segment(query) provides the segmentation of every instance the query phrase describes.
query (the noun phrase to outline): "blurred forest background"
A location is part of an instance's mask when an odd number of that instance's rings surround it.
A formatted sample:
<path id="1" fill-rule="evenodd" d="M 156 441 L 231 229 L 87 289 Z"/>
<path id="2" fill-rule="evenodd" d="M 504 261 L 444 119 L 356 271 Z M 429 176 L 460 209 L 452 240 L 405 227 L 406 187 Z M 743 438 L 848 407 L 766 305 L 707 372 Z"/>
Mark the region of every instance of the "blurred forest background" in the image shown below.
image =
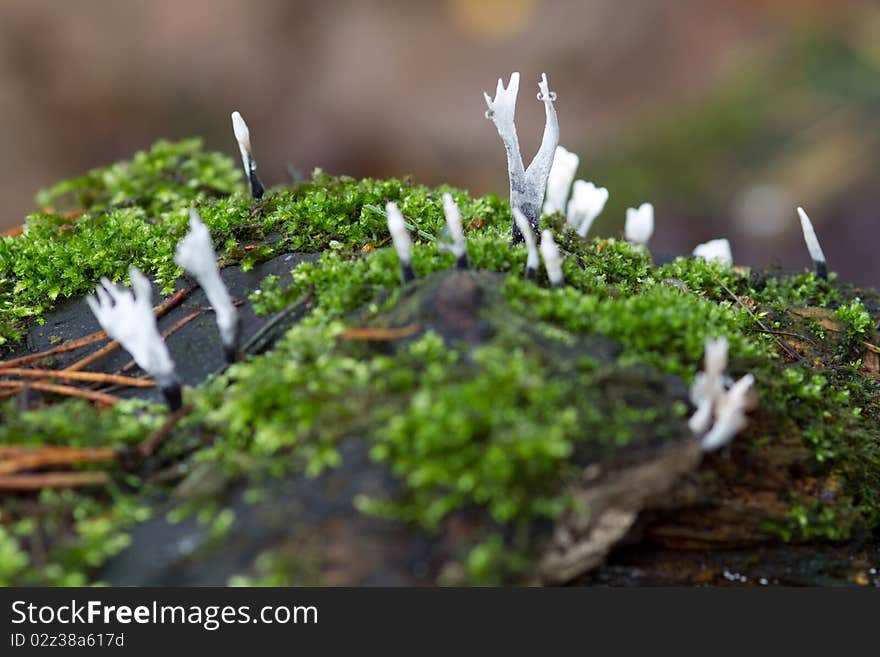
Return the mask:
<path id="1" fill-rule="evenodd" d="M 91 168 L 124 158 L 160 139 L 202 135 L 207 147 L 238 157 L 228 114 L 238 108 L 249 123 L 262 178 L 269 185 L 288 181 L 291 166 L 307 174 L 315 167 L 360 177 L 406 176 L 431 186 L 445 181 L 478 193 L 507 194 L 505 159 L 495 128 L 484 117 L 483 91 L 493 91 L 498 77 L 517 69 L 523 74 L 517 114 L 521 143 L 528 158 L 538 145 L 543 124 L 542 105 L 535 100 L 538 76 L 545 70 L 557 95 L 562 144 L 581 155 L 580 177 L 608 187 L 612 197 L 592 234 L 619 234 L 625 208 L 651 199 L 657 208 L 656 253 L 689 253 L 695 244 L 720 235 L 730 238 L 737 263 L 798 269 L 809 266 L 794 208 L 802 203 L 812 217 L 832 269 L 859 284 L 880 285 L 880 262 L 875 249 L 880 233 L 880 9 L 878 2 L 837 0 L 448 0 L 434 2 L 241 0 L 95 1 L 0 0 L 0 120 L 3 126 L 0 229 L 18 225 L 33 208 L 36 190 Z"/>

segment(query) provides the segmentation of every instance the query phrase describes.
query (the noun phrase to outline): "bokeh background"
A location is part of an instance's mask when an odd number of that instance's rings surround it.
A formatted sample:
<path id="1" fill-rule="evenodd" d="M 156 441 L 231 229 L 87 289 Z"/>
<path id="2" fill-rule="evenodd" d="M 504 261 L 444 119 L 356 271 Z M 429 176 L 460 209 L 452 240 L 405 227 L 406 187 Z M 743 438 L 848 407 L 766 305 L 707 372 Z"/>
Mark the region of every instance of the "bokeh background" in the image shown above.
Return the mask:
<path id="1" fill-rule="evenodd" d="M 860 284 L 880 284 L 880 211 L 880 2 L 836 0 L 482 0 L 395 1 L 175 0 L 79 1 L 0 0 L 0 229 L 15 226 L 33 209 L 36 190 L 89 168 L 122 159 L 160 139 L 202 135 L 208 147 L 237 156 L 228 114 L 238 108 L 250 124 L 261 175 L 269 185 L 289 181 L 291 167 L 308 174 L 315 167 L 356 176 L 411 176 L 425 184 L 451 183 L 478 193 L 507 193 L 504 152 L 494 127 L 485 119 L 482 92 L 515 69 L 522 73 L 517 122 L 524 153 L 537 148 L 543 124 L 541 104 L 535 100 L 537 76 L 545 70 L 557 95 L 562 144 L 582 155 L 579 176 L 610 188 L 611 200 L 593 230 L 601 235 L 621 232 L 625 207 L 651 199 L 658 210 L 653 249 L 668 254 L 689 253 L 695 244 L 718 235 L 730 238 L 737 262 L 797 269 L 809 266 L 794 209 L 800 203 L 810 212 L 833 270 Z"/>

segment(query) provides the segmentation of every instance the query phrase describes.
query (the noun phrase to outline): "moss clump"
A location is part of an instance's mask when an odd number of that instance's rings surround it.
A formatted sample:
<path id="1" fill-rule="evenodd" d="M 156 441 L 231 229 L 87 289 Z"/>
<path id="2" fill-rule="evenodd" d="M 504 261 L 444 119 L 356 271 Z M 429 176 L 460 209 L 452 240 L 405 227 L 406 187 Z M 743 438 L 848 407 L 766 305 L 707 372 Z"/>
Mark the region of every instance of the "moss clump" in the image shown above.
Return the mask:
<path id="1" fill-rule="evenodd" d="M 494 196 L 472 199 L 463 192 L 445 186 L 435 190 L 398 180 L 356 180 L 346 177 L 331 177 L 316 171 L 313 181 L 291 189 L 276 189 L 259 203 L 246 195 L 236 163 L 222 154 L 204 152 L 198 139 L 176 143 L 160 142 L 149 151 L 138 152 L 132 160 L 99 169 L 38 194 L 38 202 L 44 211 L 29 217 L 23 236 L 0 238 L 0 345 L 18 340 L 25 320 L 38 321 L 55 301 L 90 292 L 102 275 L 117 281 L 125 277 L 130 264 L 151 273 L 167 292 L 183 271 L 173 263 L 174 248 L 187 230 L 187 210 L 195 204 L 218 245 L 224 247 L 226 264 L 242 260 L 247 268 L 256 259 L 287 251 L 316 252 L 327 249 L 352 255 L 384 242 L 387 232 L 382 208 L 386 200 L 396 200 L 407 217 L 417 217 L 423 234 L 436 234 L 442 222 L 442 192 L 451 192 L 460 204 L 465 221 L 504 220 L 503 204 Z M 245 253 L 241 243 L 260 244 L 257 249 Z"/>
<path id="2" fill-rule="evenodd" d="M 315 476 L 341 467 L 340 446 L 347 440 L 367 441 L 369 458 L 391 472 L 397 484 L 394 495 L 357 497 L 357 508 L 436 533 L 462 515 L 475 526 L 438 579 L 490 583 L 527 575 L 541 549 L 540 532 L 570 504 L 567 485 L 577 480 L 585 464 L 642 458 L 672 441 L 688 440 L 686 386 L 700 368 L 705 339 L 725 334 L 730 342 L 732 375 L 754 372 L 761 401 L 758 417 L 739 438 L 760 459 L 794 440 L 811 456 L 775 494 L 789 512 L 772 530 L 788 539 L 840 538 L 880 522 L 880 465 L 878 380 L 862 371 L 860 359 L 877 326 L 865 293 L 809 274 L 745 272 L 689 258 L 655 266 L 648 251 L 614 239 L 579 240 L 554 217 L 545 218 L 563 250 L 566 288 L 524 280 L 525 248 L 509 246 L 509 209 L 495 196 L 472 199 L 464 191 L 416 186 L 407 181 L 356 180 L 317 173 L 308 184 L 270 190 L 260 202 L 247 197 L 232 161 L 187 142 L 163 143 L 125 163 L 101 169 L 40 194 L 46 211 L 76 205 L 83 212 L 75 219 L 48 212 L 31 217 L 24 235 L 0 241 L 0 324 L 7 340 L 16 338 L 26 317 L 36 322 L 56 300 L 88 292 L 102 274 L 117 279 L 134 262 L 170 290 L 179 273 L 171 258 L 193 203 L 215 236 L 223 262 L 243 264 L 289 251 L 320 253 L 319 259 L 296 266 L 289 286 L 271 277 L 250 297 L 261 313 L 278 312 L 295 300 L 308 299 L 305 316 L 267 353 L 247 359 L 186 393 L 195 410 L 176 426 L 155 462 L 187 475 L 170 499 L 168 485 L 117 469 L 111 486 L 99 491 L 6 496 L 0 521 L 0 581 L 55 584 L 92 581 L 98 566 L 129 543 L 128 530 L 151 514 L 147 499 L 168 498 L 174 519 L 195 515 L 217 541 L 235 533 L 239 518 L 223 497 L 237 482 L 298 475 Z M 133 445 L 158 428 L 164 411 L 147 404 L 126 402 L 104 412 L 76 402 L 46 403 L 22 414 L 11 400 L 1 406 L 0 444 Z M 395 199 L 412 226 L 417 281 L 403 289 L 381 209 Z M 443 191 L 451 191 L 462 209 L 473 272 L 451 271 L 452 255 L 440 252 Z M 283 584 L 306 576 L 269 549 L 250 574 L 239 572 L 235 580 Z M 397 340 L 366 344 L 345 337 L 349 328 L 417 328 Z M 806 481 L 841 481 L 834 497 L 808 488 Z M 309 547 L 309 581 L 319 581 L 320 557 Z"/>

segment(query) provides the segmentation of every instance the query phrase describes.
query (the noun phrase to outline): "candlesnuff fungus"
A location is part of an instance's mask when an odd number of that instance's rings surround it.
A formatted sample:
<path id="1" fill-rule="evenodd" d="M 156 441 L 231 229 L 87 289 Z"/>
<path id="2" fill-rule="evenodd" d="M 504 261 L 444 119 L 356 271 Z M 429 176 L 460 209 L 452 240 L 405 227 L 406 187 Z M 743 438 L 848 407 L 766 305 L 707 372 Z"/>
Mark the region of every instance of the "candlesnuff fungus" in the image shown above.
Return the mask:
<path id="1" fill-rule="evenodd" d="M 400 264 L 401 276 L 404 283 L 410 282 L 415 279 L 415 273 L 412 264 L 412 243 L 402 214 L 394 202 L 387 202 L 386 207 L 387 223 Z"/>
<path id="2" fill-rule="evenodd" d="M 264 188 L 256 173 L 256 163 L 251 147 L 249 129 L 242 116 L 238 111 L 234 111 L 231 115 L 234 133 L 240 150 L 243 166 L 245 173 L 249 180 L 252 197 L 259 200 L 263 195 Z"/>
<path id="3" fill-rule="evenodd" d="M 729 241 L 725 238 L 719 238 L 710 240 L 695 247 L 693 251 L 693 256 L 702 258 L 708 261 L 715 261 L 727 265 L 733 265 L 733 260 L 732 253 Z"/>
<path id="4" fill-rule="evenodd" d="M 704 451 L 712 451 L 728 444 L 747 422 L 745 414 L 749 407 L 751 391 L 754 383 L 754 375 L 747 374 L 731 385 L 724 372 L 728 361 L 728 340 L 722 337 L 714 340 L 710 339 L 705 343 L 704 371 L 697 374 L 690 390 L 691 401 L 697 407 L 689 422 L 689 427 L 696 435 L 701 436 L 701 446 Z"/>
<path id="5" fill-rule="evenodd" d="M 468 269 L 467 245 L 463 230 L 460 211 L 451 194 L 445 192 L 442 197 L 446 223 L 452 242 L 451 246 L 441 245 L 441 248 L 447 248 L 454 255 L 457 268 L 462 269 Z"/>
<path id="6" fill-rule="evenodd" d="M 171 409 L 176 411 L 181 405 L 181 389 L 170 354 L 158 330 L 151 302 L 152 291 L 149 280 L 135 267 L 130 267 L 129 272 L 132 285 L 131 291 L 103 278 L 94 295 L 87 295 L 86 301 L 106 333 L 128 351 L 138 365 L 155 379 Z"/>
<path id="7" fill-rule="evenodd" d="M 557 146 L 546 184 L 546 192 L 543 210 L 543 214 L 551 214 L 555 212 L 564 212 L 570 189 L 579 164 L 579 158 L 577 154 L 569 151 L 562 146 Z"/>
<path id="8" fill-rule="evenodd" d="M 510 209 L 519 208 L 535 233 L 539 230 L 539 221 L 548 177 L 550 172 L 559 138 L 559 126 L 553 102 L 556 96 L 549 90 L 546 73 L 542 75 L 539 85 L 538 99 L 545 105 L 545 126 L 541 145 L 528 168 L 524 167 L 514 120 L 519 83 L 519 72 L 513 72 L 507 89 L 503 85 L 503 80 L 499 78 L 494 99 L 484 92 L 488 109 L 485 116 L 493 121 L 503 142 L 507 156 L 510 187 Z M 512 227 L 513 244 L 520 243 L 524 238 L 515 221 Z"/>
<path id="9" fill-rule="evenodd" d="M 572 184 L 579 162 L 579 157 L 561 146 L 557 146 L 547 183 L 547 189 L 543 211 L 546 214 L 565 211 L 567 224 L 568 222 L 581 238 L 586 236 L 595 218 L 602 212 L 609 196 L 607 188 L 598 188 L 591 182 L 577 180 Z M 569 190 L 572 196 L 569 201 Z"/>
<path id="10" fill-rule="evenodd" d="M 724 372 L 728 363 L 728 343 L 725 337 L 706 340 L 704 351 L 704 371 L 697 373 L 690 391 L 691 401 L 696 406 L 696 410 L 689 421 L 689 427 L 695 434 L 702 434 L 709 430 L 712 420 L 714 407 L 718 400 L 725 393 Z"/>
<path id="11" fill-rule="evenodd" d="M 190 208 L 189 215 L 190 232 L 177 245 L 174 261 L 194 277 L 205 292 L 208 300 L 214 310 L 217 324 L 227 362 L 236 361 L 240 331 L 240 322 L 238 313 L 230 298 L 219 272 L 209 230 L 202 221 L 198 211 Z"/>
<path id="12" fill-rule="evenodd" d="M 654 206 L 650 203 L 643 203 L 638 209 L 632 208 L 628 208 L 626 212 L 625 229 L 625 239 L 633 244 L 647 245 L 653 233 L 654 227 Z"/>
<path id="13" fill-rule="evenodd" d="M 755 377 L 751 374 L 747 374 L 734 383 L 718 401 L 715 408 L 715 421 L 711 430 L 702 437 L 701 446 L 704 451 L 713 451 L 729 443 L 747 424 L 746 412 L 750 403 L 750 396 Z"/>
<path id="14" fill-rule="evenodd" d="M 605 187 L 598 188 L 591 182 L 578 180 L 573 183 L 572 194 L 567 207 L 567 223 L 572 226 L 580 237 L 586 237 L 594 221 L 602 211 L 609 197 L 609 192 Z"/>
<path id="15" fill-rule="evenodd" d="M 825 256 L 815 232 L 811 220 L 801 206 L 796 209 L 800 219 L 803 234 L 807 247 L 814 264 L 817 276 L 822 279 L 827 279 L 827 266 Z"/>
<path id="16" fill-rule="evenodd" d="M 525 277 L 528 279 L 535 279 L 539 265 L 539 254 L 534 233 L 528 221 L 519 208 L 513 207 L 512 212 L 514 221 L 524 239 L 527 253 L 527 257 Z"/>
<path id="17" fill-rule="evenodd" d="M 544 262 L 549 281 L 552 287 L 560 287 L 564 285 L 564 279 L 562 269 L 562 259 L 560 255 L 558 247 L 553 238 L 552 231 L 545 229 L 542 233 L 540 248 L 541 256 Z"/>

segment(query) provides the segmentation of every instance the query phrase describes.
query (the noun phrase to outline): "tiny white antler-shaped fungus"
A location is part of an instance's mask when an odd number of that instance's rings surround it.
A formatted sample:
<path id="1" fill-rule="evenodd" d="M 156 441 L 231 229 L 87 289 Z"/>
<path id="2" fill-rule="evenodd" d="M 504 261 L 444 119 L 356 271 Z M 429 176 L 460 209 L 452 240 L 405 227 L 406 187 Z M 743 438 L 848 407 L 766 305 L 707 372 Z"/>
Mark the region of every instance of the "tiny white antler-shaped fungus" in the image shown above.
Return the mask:
<path id="1" fill-rule="evenodd" d="M 535 233 L 539 230 L 539 221 L 548 178 L 559 138 L 559 129 L 557 116 L 553 103 L 557 95 L 549 90 L 546 73 L 540 79 L 538 98 L 545 105 L 545 127 L 540 147 L 529 166 L 525 168 L 522 158 L 514 120 L 519 83 L 519 72 L 514 72 L 507 87 L 503 86 L 503 81 L 499 78 L 494 99 L 484 92 L 488 109 L 485 116 L 493 121 L 503 142 L 507 156 L 510 187 L 510 208 L 519 208 Z M 512 227 L 513 242 L 518 243 L 524 239 L 515 222 Z"/>
<path id="2" fill-rule="evenodd" d="M 104 331 L 127 351 L 144 371 L 153 376 L 174 411 L 181 405 L 181 392 L 174 365 L 166 345 L 159 332 L 151 302 L 152 291 L 149 280 L 134 266 L 129 269 L 132 286 L 131 290 L 117 285 L 103 277 L 94 295 L 87 295 L 86 301 Z"/>
<path id="3" fill-rule="evenodd" d="M 194 277 L 205 292 L 206 296 L 214 311 L 225 355 L 228 362 L 234 362 L 237 358 L 237 351 L 240 329 L 239 316 L 220 275 L 210 233 L 196 209 L 190 209 L 189 218 L 190 229 L 186 236 L 178 243 L 174 259 L 176 263 Z"/>

